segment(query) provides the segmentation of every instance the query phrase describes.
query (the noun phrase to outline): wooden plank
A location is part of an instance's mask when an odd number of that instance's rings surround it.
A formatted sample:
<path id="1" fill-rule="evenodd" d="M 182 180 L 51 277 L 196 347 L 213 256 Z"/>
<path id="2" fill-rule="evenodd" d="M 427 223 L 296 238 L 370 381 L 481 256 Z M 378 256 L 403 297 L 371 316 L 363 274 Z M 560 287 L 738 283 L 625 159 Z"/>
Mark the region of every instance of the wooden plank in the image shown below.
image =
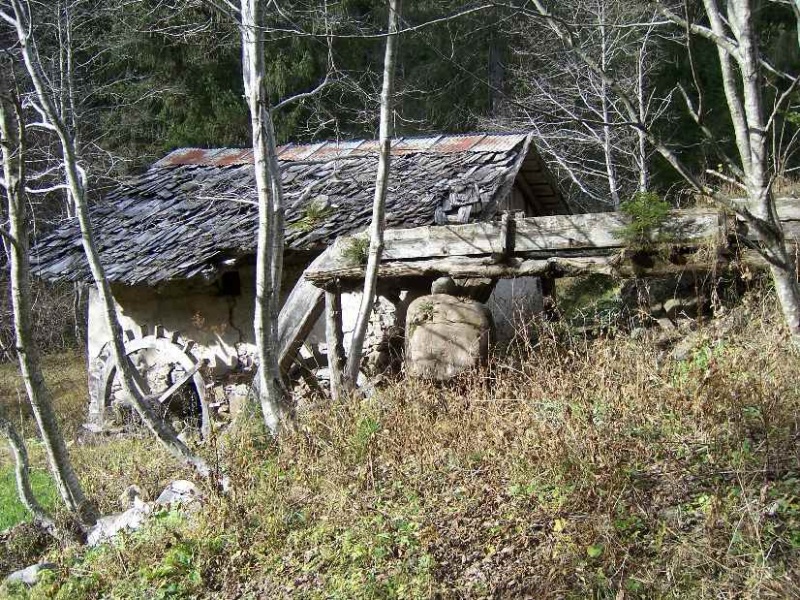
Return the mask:
<path id="1" fill-rule="evenodd" d="M 157 400 L 158 403 L 162 405 L 170 399 L 172 395 L 193 378 L 203 365 L 203 361 L 200 361 L 188 372 L 179 380 L 171 385 L 169 388 L 159 395 L 152 395 L 145 397 L 150 400 Z"/>
<path id="2" fill-rule="evenodd" d="M 285 369 L 290 365 L 301 345 L 310 332 L 322 313 L 324 302 L 324 291 L 311 283 L 304 275 L 310 271 L 334 268 L 342 263 L 335 245 L 328 248 L 312 262 L 298 280 L 281 309 L 278 324 L 279 360 L 281 367 Z"/>
<path id="3" fill-rule="evenodd" d="M 636 264 L 616 254 L 609 256 L 552 257 L 545 259 L 529 259 L 518 257 L 499 263 L 488 257 L 460 257 L 411 261 L 393 261 L 379 265 L 379 277 L 383 279 L 395 279 L 417 277 L 433 278 L 446 275 L 455 278 L 509 278 L 525 276 L 538 276 L 561 277 L 596 273 L 625 276 L 644 275 L 658 275 L 692 271 L 707 271 L 713 267 L 725 266 L 726 262 L 676 264 L 654 259 L 652 266 Z M 359 281 L 363 279 L 365 269 L 361 266 L 352 266 L 321 272 L 308 273 L 307 278 L 318 285 L 324 285 L 334 277 L 342 281 Z"/>
<path id="4" fill-rule="evenodd" d="M 789 220 L 787 221 L 781 220 L 782 229 L 786 240 L 791 241 L 795 241 L 800 240 L 800 221 Z M 741 222 L 740 226 L 745 238 L 753 242 L 757 242 L 762 241 L 763 237 L 755 229 Z"/>
<path id="5" fill-rule="evenodd" d="M 621 232 L 629 222 L 629 217 L 620 213 L 591 213 L 576 215 L 558 215 L 521 220 L 517 225 L 515 250 L 519 252 L 542 251 L 555 251 L 567 249 L 600 248 L 618 248 L 628 245 Z M 718 211 L 702 211 L 673 211 L 664 225 L 654 232 L 651 239 L 678 240 L 682 243 L 689 244 L 707 239 L 719 235 L 721 223 Z"/>
<path id="6" fill-rule="evenodd" d="M 558 215 L 526 218 L 517 222 L 515 238 L 515 251 L 519 252 L 587 248 L 618 248 L 626 245 L 619 232 L 629 220 L 622 213 L 588 213 L 573 215 Z M 412 229 L 387 230 L 385 237 L 384 260 L 389 261 L 424 257 L 473 256 L 485 254 L 502 254 L 501 223 L 496 222 L 448 226 L 431 226 Z M 675 238 L 684 243 L 692 243 L 717 235 L 721 229 L 721 220 L 717 211 L 673 211 L 667 223 L 655 233 L 655 237 Z"/>
<path id="7" fill-rule="evenodd" d="M 328 362 L 330 377 L 330 386 L 331 398 L 335 403 L 345 400 L 344 369 L 344 350 L 343 341 L 341 292 L 338 288 L 334 290 L 325 292 L 326 334 Z"/>
<path id="8" fill-rule="evenodd" d="M 196 363 L 181 379 L 174 383 L 166 390 L 159 395 L 158 394 L 145 396 L 145 399 L 149 401 L 155 401 L 163 405 L 180 389 L 187 383 L 192 380 L 197 372 L 207 363 L 204 359 Z M 205 394 L 201 394 L 202 390 L 197 390 L 199 394 L 201 403 L 201 431 L 203 438 L 207 440 L 210 433 L 210 416 L 208 410 L 208 406 L 205 400 Z"/>
<path id="9" fill-rule="evenodd" d="M 788 197 L 779 197 L 775 199 L 775 204 L 778 215 L 780 221 L 787 221 L 800 220 L 800 199 Z M 733 205 L 748 206 L 748 201 L 744 199 L 736 199 L 731 201 Z"/>
<path id="10" fill-rule="evenodd" d="M 640 274 L 648 269 L 634 265 L 610 265 L 619 250 L 626 245 L 620 233 L 629 219 L 621 213 L 591 213 L 574 215 L 561 215 L 516 219 L 513 234 L 513 258 L 508 258 L 509 230 L 507 221 L 386 231 L 383 259 L 379 273 L 380 278 L 434 277 L 445 275 L 462 278 L 477 277 L 513 277 L 525 275 L 556 276 L 560 273 L 622 271 Z M 728 233 L 725 212 L 705 209 L 672 211 L 667 223 L 651 237 L 691 247 L 714 239 L 722 240 Z M 338 266 L 319 268 L 312 265 L 306 272 L 306 279 L 318 286 L 324 286 L 337 278 L 350 285 L 364 276 L 363 265 L 348 264 L 337 248 L 347 248 L 350 239 L 338 239 L 331 251 L 338 257 Z M 788 240 L 800 240 L 800 213 L 800 200 L 780 198 L 776 204 Z M 654 267 L 663 272 L 676 272 L 688 269 L 706 269 L 704 265 L 662 265 Z M 746 234 L 748 240 L 758 242 L 758 235 Z"/>
<path id="11" fill-rule="evenodd" d="M 501 235 L 500 243 L 501 251 L 503 257 L 510 257 L 514 252 L 515 221 L 513 213 L 506 212 L 502 215 L 501 222 L 500 237 Z"/>

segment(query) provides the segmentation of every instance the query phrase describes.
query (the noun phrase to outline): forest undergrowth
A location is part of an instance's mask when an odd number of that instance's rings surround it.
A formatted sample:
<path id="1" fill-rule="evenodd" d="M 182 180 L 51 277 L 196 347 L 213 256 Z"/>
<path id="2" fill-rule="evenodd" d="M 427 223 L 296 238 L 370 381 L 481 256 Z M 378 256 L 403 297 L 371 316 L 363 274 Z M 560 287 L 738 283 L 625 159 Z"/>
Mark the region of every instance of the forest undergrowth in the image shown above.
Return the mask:
<path id="1" fill-rule="evenodd" d="M 717 319 L 697 327 L 680 359 L 653 329 L 643 335 L 593 339 L 571 334 L 569 328 L 548 322 L 536 323 L 536 341 L 517 345 L 485 369 L 446 387 L 418 381 L 399 380 L 369 399 L 332 406 L 322 400 L 297 415 L 296 425 L 276 444 L 247 426 L 206 446 L 203 453 L 228 468 L 232 489 L 226 496 L 207 491 L 203 509 L 195 513 L 162 512 L 144 529 L 97 548 L 51 546 L 43 555 L 60 566 L 32 589 L 4 588 L 6 596 L 42 598 L 281 598 L 481 598 L 781 598 L 800 597 L 800 360 L 781 324 L 773 296 L 758 291 Z M 184 476 L 156 443 L 147 437 L 83 440 L 67 421 L 75 418 L 76 405 L 64 413 L 75 463 L 89 494 L 105 513 L 119 510 L 117 498 L 129 484 L 138 485 L 151 500 L 169 480 Z"/>

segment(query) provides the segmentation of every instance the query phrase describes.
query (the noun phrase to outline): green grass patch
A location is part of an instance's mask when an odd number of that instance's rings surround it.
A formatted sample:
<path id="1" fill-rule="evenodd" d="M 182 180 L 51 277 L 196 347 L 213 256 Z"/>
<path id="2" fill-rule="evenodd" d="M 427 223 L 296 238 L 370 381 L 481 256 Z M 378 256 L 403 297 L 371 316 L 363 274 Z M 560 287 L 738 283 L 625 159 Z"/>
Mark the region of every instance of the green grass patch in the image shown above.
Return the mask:
<path id="1" fill-rule="evenodd" d="M 13 466 L 0 467 L 0 532 L 21 522 L 27 522 L 31 520 L 31 515 L 19 500 Z M 35 469 L 30 472 L 31 486 L 34 494 L 41 505 L 51 511 L 58 505 L 58 493 L 50 476 L 41 470 Z"/>

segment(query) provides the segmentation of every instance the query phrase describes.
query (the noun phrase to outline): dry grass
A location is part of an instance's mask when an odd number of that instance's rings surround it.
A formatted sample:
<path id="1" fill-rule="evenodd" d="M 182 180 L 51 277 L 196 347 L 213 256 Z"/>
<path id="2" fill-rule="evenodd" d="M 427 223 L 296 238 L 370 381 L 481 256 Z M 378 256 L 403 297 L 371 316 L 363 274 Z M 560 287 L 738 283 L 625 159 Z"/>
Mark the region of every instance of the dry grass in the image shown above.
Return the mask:
<path id="1" fill-rule="evenodd" d="M 87 396 L 87 378 L 84 358 L 75 352 L 44 355 L 42 366 L 48 387 L 57 403 L 62 431 L 67 439 L 75 439 L 86 416 Z M 24 439 L 38 436 L 37 427 L 29 406 L 24 387 L 15 362 L 0 363 L 0 398 L 7 415 L 13 422 Z"/>
<path id="2" fill-rule="evenodd" d="M 700 331 L 686 360 L 677 361 L 653 339 L 584 340 L 569 337 L 567 332 L 542 323 L 538 342 L 447 388 L 406 380 L 389 387 L 372 399 L 341 406 L 321 405 L 299 415 L 296 428 L 276 446 L 248 433 L 227 441 L 223 459 L 229 466 L 234 491 L 223 497 L 211 496 L 204 512 L 191 518 L 165 512 L 149 529 L 123 538 L 115 546 L 89 551 L 73 548 L 54 555 L 64 569 L 32 592 L 34 597 L 88 598 L 195 597 L 421 598 L 504 597 L 567 598 L 800 598 L 800 548 L 799 359 L 774 317 L 774 302 L 753 297 L 731 315 L 723 336 L 718 323 Z M 169 469 L 148 440 L 77 449 L 77 462 L 92 493 L 107 499 L 128 483 L 151 480 L 152 488 Z"/>

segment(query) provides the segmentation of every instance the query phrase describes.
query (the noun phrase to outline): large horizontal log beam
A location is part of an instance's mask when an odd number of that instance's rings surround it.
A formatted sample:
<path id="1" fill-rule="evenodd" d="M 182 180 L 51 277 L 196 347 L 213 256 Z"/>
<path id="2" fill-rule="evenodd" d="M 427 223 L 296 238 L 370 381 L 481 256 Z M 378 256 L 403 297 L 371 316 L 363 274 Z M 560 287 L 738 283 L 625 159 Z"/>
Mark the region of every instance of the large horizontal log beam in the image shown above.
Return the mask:
<path id="1" fill-rule="evenodd" d="M 588 213 L 573 215 L 558 215 L 520 219 L 515 224 L 513 247 L 515 253 L 601 248 L 618 248 L 626 245 L 623 229 L 629 221 L 628 217 L 620 213 Z M 427 258 L 504 254 L 502 222 L 487 222 L 450 226 L 432 226 L 409 229 L 386 230 L 382 260 L 388 261 Z M 719 211 L 693 210 L 689 211 L 673 211 L 662 227 L 653 232 L 653 239 L 675 239 L 685 243 L 697 242 L 719 234 L 723 224 Z"/>
<path id="2" fill-rule="evenodd" d="M 491 258 L 458 257 L 447 259 L 431 259 L 412 261 L 390 261 L 379 265 L 379 278 L 386 280 L 420 277 L 434 278 L 442 276 L 457 278 L 511 278 L 525 276 L 567 277 L 596 273 L 626 277 L 637 276 L 659 276 L 685 272 L 704 272 L 713 267 L 722 268 L 728 266 L 730 261 L 720 257 L 712 262 L 671 262 L 659 259 L 654 255 L 644 264 L 618 254 L 613 256 L 553 257 L 546 259 L 527 259 L 516 257 L 501 263 L 493 262 Z M 319 286 L 325 286 L 332 281 L 351 282 L 363 280 L 364 270 L 362 266 L 335 269 L 324 272 L 307 273 L 308 280 Z M 754 259 L 752 264 L 759 264 Z"/>
<path id="3" fill-rule="evenodd" d="M 705 263 L 660 260 L 654 252 L 642 263 L 620 258 L 628 243 L 623 232 L 630 219 L 622 213 L 591 213 L 574 215 L 559 215 L 518 219 L 509 233 L 507 221 L 448 226 L 436 226 L 407 229 L 387 230 L 379 277 L 384 279 L 429 278 L 447 275 L 457 278 L 506 278 L 527 275 L 567 276 L 588 273 L 609 273 L 652 276 L 678 272 L 706 270 L 728 265 L 726 258 L 717 258 Z M 707 209 L 673 210 L 663 225 L 651 234 L 651 240 L 693 248 L 710 242 L 723 242 L 736 231 L 748 246 L 758 245 L 758 236 L 748 231 L 744 224 L 722 211 Z M 358 255 L 350 250 L 354 243 L 352 238 L 340 238 L 329 251 L 340 259 L 335 266 L 329 263 L 325 268 L 309 268 L 304 277 L 317 287 L 325 287 L 336 279 L 348 287 L 364 279 L 364 267 L 356 260 L 343 257 Z M 800 200 L 782 198 L 775 201 L 787 240 L 800 240 Z M 758 268 L 762 263 L 750 256 L 746 263 Z"/>

